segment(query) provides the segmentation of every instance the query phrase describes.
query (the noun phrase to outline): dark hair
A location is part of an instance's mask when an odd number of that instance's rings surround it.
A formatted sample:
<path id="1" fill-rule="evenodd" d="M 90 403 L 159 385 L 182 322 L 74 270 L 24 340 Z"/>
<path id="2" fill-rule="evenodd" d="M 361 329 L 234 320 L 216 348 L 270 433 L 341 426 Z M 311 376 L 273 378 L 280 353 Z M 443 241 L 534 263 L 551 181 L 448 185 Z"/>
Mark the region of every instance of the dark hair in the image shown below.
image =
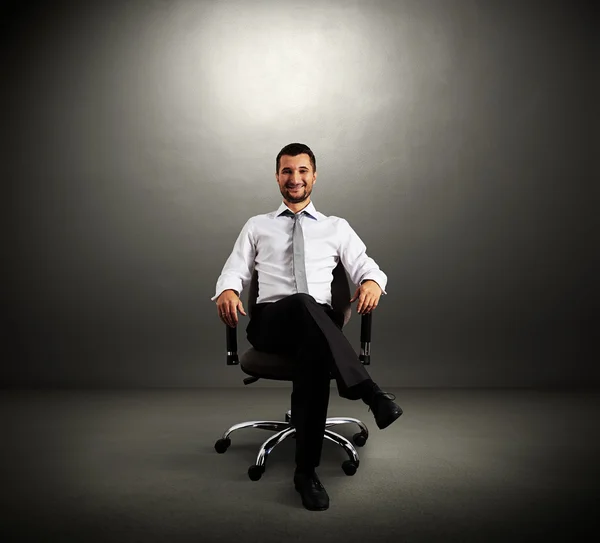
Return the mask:
<path id="1" fill-rule="evenodd" d="M 281 156 L 285 155 L 288 156 L 296 156 L 302 154 L 306 154 L 310 157 L 310 161 L 314 172 L 316 172 L 316 159 L 312 151 L 309 147 L 304 144 L 300 143 L 291 143 L 282 148 L 278 154 L 276 160 L 276 173 L 279 173 L 280 161 Z"/>

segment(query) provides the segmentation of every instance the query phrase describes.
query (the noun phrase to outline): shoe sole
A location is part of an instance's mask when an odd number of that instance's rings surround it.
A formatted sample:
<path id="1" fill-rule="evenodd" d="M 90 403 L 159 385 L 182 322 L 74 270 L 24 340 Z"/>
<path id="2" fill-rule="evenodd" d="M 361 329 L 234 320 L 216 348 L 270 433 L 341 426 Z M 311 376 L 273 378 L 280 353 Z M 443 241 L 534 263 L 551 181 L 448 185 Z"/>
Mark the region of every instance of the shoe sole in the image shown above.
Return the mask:
<path id="1" fill-rule="evenodd" d="M 376 425 L 380 428 L 378 429 L 384 429 L 388 427 L 402 415 L 403 413 L 402 409 L 399 407 L 397 408 L 399 409 L 394 411 L 392 417 L 384 424 L 380 426 L 379 424 Z"/>
<path id="2" fill-rule="evenodd" d="M 328 509 L 329 505 L 323 507 L 319 507 L 309 506 L 304 500 L 301 493 L 300 489 L 296 486 L 295 487 L 296 491 L 301 494 L 302 502 L 303 506 L 308 510 L 313 511 L 324 511 Z"/>

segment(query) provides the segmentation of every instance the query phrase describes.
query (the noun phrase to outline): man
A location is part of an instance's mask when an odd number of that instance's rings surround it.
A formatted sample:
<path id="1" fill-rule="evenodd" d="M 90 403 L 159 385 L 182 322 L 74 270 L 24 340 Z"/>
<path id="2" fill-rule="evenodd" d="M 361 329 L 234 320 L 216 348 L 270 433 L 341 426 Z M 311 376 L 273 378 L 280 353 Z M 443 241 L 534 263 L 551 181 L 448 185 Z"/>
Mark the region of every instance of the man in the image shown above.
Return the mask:
<path id="1" fill-rule="evenodd" d="M 296 428 L 296 468 L 293 482 L 301 496 L 304 507 L 310 510 L 326 510 L 329 505 L 329 498 L 315 471 L 320 461 L 329 397 L 331 374 L 335 378 L 340 396 L 353 400 L 362 399 L 372 410 L 379 428 L 386 428 L 403 413 L 392 395 L 383 392 L 372 380 L 342 331 L 342 323 L 331 307 L 331 291 L 332 271 L 340 260 L 355 284 L 359 286 L 350 302 L 358 300 L 357 311 L 361 314 L 369 313 L 377 307 L 388 278 L 367 254 L 365 245 L 344 219 L 319 213 L 310 198 L 317 177 L 316 160 L 312 151 L 305 144 L 293 143 L 282 148 L 276 159 L 276 179 L 284 201 L 277 211 L 252 217 L 245 224 L 217 282 L 215 299 L 220 319 L 232 328 L 238 325 L 237 311 L 246 316 L 239 294 L 250 282 L 254 269 L 258 271 L 259 294 L 255 308 L 246 330 L 249 342 L 258 350 L 292 355 L 296 365 L 291 402 L 292 421 Z"/>

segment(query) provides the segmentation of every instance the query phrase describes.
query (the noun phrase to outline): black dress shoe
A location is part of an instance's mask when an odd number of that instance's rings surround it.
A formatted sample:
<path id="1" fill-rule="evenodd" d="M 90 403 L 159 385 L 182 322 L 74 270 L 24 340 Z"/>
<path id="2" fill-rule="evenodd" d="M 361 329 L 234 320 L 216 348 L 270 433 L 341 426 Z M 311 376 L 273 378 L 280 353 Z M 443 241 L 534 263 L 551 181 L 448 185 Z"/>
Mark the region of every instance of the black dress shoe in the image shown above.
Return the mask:
<path id="1" fill-rule="evenodd" d="M 300 493 L 304 507 L 309 510 L 314 511 L 320 511 L 328 509 L 329 505 L 329 499 L 328 495 L 315 472 L 308 474 L 296 473 L 294 476 L 294 481 L 295 489 Z"/>
<path id="2" fill-rule="evenodd" d="M 401 408 L 394 402 L 395 398 L 394 394 L 379 392 L 374 395 L 374 397 L 370 405 L 369 410 L 373 412 L 377 426 L 381 429 L 386 428 L 401 416 L 403 412 Z"/>

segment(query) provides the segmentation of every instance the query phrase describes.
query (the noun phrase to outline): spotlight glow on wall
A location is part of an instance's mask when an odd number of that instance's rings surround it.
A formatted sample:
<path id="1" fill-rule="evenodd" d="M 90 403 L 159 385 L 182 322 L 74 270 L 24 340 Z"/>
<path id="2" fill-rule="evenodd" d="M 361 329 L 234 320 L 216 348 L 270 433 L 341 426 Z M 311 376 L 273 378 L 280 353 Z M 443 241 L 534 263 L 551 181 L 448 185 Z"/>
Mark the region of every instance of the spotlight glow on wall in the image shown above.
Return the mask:
<path id="1" fill-rule="evenodd" d="M 212 114 L 235 116 L 238 122 L 245 119 L 250 123 L 284 123 L 287 115 L 312 117 L 326 110 L 335 114 L 358 107 L 377 108 L 383 104 L 374 103 L 369 89 L 381 75 L 385 61 L 377 50 L 382 45 L 373 39 L 372 29 L 358 11 L 349 7 L 298 7 L 248 3 L 228 3 L 217 3 L 195 20 L 195 27 L 188 21 L 189 35 L 176 37 L 177 48 L 170 53 L 171 68 L 176 67 L 176 78 L 183 87 L 175 90 L 191 105 L 198 102 L 199 94 L 212 105 Z"/>

